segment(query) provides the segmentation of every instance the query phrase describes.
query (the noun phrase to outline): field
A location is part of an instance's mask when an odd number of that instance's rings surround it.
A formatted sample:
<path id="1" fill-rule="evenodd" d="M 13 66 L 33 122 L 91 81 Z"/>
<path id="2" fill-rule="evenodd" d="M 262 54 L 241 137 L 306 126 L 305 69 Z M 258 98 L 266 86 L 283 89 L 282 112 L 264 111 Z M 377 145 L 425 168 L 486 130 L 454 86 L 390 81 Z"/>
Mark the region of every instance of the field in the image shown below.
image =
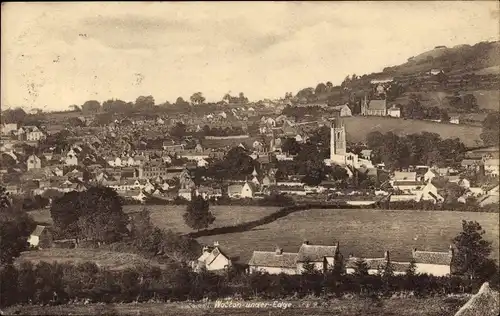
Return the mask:
<path id="1" fill-rule="evenodd" d="M 482 144 L 479 136 L 481 133 L 481 127 L 464 125 L 459 125 L 418 120 L 408 120 L 386 117 L 373 117 L 356 116 L 354 117 L 347 117 L 343 118 L 346 126 L 347 140 L 349 141 L 362 142 L 366 141 L 366 135 L 371 132 L 376 131 L 384 133 L 391 131 L 399 135 L 406 135 L 414 133 L 420 133 L 425 131 L 437 133 L 444 139 L 449 138 L 460 138 L 463 143 L 470 148 Z"/>
<path id="2" fill-rule="evenodd" d="M 402 315 L 409 316 L 451 316 L 467 301 L 467 297 L 454 299 L 438 298 L 418 299 L 414 298 L 394 299 L 383 299 L 378 304 L 368 299 L 335 299 L 321 302 L 326 307 L 295 307 L 308 302 L 302 301 L 279 301 L 279 303 L 288 303 L 292 304 L 290 308 L 283 309 L 275 308 L 240 308 L 222 309 L 213 307 L 214 303 L 169 303 L 165 304 L 157 303 L 125 304 L 103 305 L 94 304 L 84 305 L 38 306 L 14 306 L 5 310 L 6 314 L 43 315 L 164 315 L 186 316 L 203 315 L 227 315 L 250 316 L 258 315 L 267 316 L 312 316 L 335 315 L 352 316 L 356 315 L 377 316 L 398 316 Z"/>
<path id="3" fill-rule="evenodd" d="M 307 240 L 314 244 L 334 244 L 338 241 L 340 245 L 340 250 L 345 256 L 351 253 L 358 256 L 369 257 L 383 257 L 384 251 L 388 250 L 394 260 L 409 260 L 411 256 L 411 249 L 415 247 L 422 250 L 447 251 L 453 237 L 461 231 L 461 219 L 479 221 L 486 231 L 486 238 L 493 242 L 493 257 L 498 260 L 499 256 L 499 229 L 498 225 L 499 213 L 483 213 L 440 211 L 394 211 L 362 209 L 358 210 L 323 210 L 313 209 L 294 213 L 269 224 L 261 226 L 247 232 L 204 237 L 198 239 L 204 243 L 211 243 L 217 240 L 230 256 L 239 257 L 240 262 L 248 262 L 253 250 L 273 251 L 278 245 L 288 252 L 296 252 L 303 241 Z"/>
<path id="4" fill-rule="evenodd" d="M 54 262 L 65 263 L 83 263 L 89 261 L 95 262 L 98 266 L 108 268 L 112 270 L 119 270 L 142 264 L 150 264 L 162 267 L 162 265 L 148 260 L 136 254 L 117 252 L 107 251 L 100 249 L 78 248 L 74 249 L 52 248 L 49 249 L 24 252 L 20 257 L 17 262 L 24 260 L 29 261 L 35 264 L 41 261 L 52 263 Z"/>
<path id="5" fill-rule="evenodd" d="M 150 210 L 151 219 L 153 223 L 159 227 L 167 229 L 171 229 L 179 232 L 186 233 L 192 231 L 185 224 L 182 216 L 186 207 L 185 205 L 149 205 L 145 206 L 139 205 L 126 205 L 123 210 L 128 213 L 142 210 L 144 207 Z M 211 206 L 210 210 L 215 215 L 216 219 L 211 228 L 234 225 L 258 219 L 274 212 L 280 208 L 274 207 L 238 206 Z M 29 212 L 35 221 L 43 223 L 52 223 L 49 210 L 44 209 Z"/>
<path id="6" fill-rule="evenodd" d="M 412 247 L 424 250 L 446 251 L 453 237 L 460 232 L 462 219 L 478 221 L 486 231 L 486 238 L 493 242 L 493 257 L 498 260 L 499 256 L 499 213 L 491 213 L 436 211 L 396 211 L 363 209 L 357 210 L 322 210 L 314 209 L 294 213 L 269 224 L 245 232 L 219 235 L 198 238 L 200 242 L 210 244 L 217 240 L 231 257 L 239 257 L 240 262 L 248 262 L 253 250 L 266 250 L 273 251 L 278 245 L 288 252 L 296 252 L 301 243 L 307 239 L 312 243 L 323 244 L 333 244 L 339 241 L 343 255 L 351 254 L 367 257 L 382 257 L 385 250 L 390 250 L 393 260 L 409 260 Z M 258 219 L 277 210 L 277 208 L 236 206 L 212 206 L 212 210 L 217 218 L 213 227 L 227 226 Z M 185 206 L 149 206 L 153 223 L 159 227 L 181 232 L 190 232 L 189 228 L 185 225 L 182 216 Z M 47 210 L 35 212 L 37 219 L 49 217 Z M 143 206 L 124 206 L 127 212 L 140 210 Z"/>

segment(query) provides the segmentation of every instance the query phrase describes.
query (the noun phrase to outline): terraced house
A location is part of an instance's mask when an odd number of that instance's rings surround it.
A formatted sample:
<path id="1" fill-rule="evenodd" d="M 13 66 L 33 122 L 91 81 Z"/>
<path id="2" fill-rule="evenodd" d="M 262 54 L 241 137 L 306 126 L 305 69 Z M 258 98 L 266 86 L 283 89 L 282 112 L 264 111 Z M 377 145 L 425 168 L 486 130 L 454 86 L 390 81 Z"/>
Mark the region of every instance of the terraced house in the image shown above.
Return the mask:
<path id="1" fill-rule="evenodd" d="M 304 241 L 299 249 L 298 253 L 290 253 L 284 252 L 279 246 L 274 252 L 268 251 L 254 251 L 248 264 L 250 273 L 261 272 L 265 272 L 271 274 L 278 274 L 282 273 L 289 274 L 303 274 L 307 269 L 307 265 L 311 265 L 317 271 L 325 272 L 334 266 L 336 260 L 343 260 L 339 250 L 339 244 L 333 245 L 311 245 L 308 241 Z"/>

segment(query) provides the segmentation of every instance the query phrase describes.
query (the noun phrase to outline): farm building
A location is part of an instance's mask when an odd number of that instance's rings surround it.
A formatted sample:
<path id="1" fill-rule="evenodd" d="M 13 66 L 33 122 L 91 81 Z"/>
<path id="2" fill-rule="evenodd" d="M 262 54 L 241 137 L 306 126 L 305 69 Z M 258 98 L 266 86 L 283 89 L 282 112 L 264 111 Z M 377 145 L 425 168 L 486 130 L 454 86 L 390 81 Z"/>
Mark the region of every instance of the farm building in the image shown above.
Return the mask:
<path id="1" fill-rule="evenodd" d="M 52 235 L 48 226 L 37 225 L 34 231 L 33 231 L 28 239 L 28 243 L 29 243 L 31 247 L 47 248 L 51 248 L 53 240 Z"/>
<path id="2" fill-rule="evenodd" d="M 214 242 L 213 247 L 205 246 L 202 251 L 202 255 L 193 264 L 193 268 L 196 272 L 204 268 L 209 271 L 224 270 L 233 265 L 231 259 L 221 248 L 218 242 Z"/>

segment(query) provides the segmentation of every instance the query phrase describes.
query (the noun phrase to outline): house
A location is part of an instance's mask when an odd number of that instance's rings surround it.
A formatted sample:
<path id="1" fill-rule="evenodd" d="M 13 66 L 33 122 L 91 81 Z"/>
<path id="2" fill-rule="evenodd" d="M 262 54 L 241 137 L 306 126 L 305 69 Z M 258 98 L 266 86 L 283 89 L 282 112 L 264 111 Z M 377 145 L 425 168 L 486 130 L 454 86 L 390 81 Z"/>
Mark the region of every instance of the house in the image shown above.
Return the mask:
<path id="1" fill-rule="evenodd" d="M 458 185 L 463 188 L 468 189 L 471 187 L 470 181 L 467 179 L 465 178 L 463 178 L 459 180 Z"/>
<path id="2" fill-rule="evenodd" d="M 356 272 L 356 261 L 363 260 L 366 264 L 368 268 L 368 275 L 376 275 L 382 273 L 387 263 L 391 264 L 393 271 L 395 275 L 401 275 L 405 273 L 410 264 L 409 262 L 401 262 L 391 261 L 389 251 L 385 251 L 384 257 L 376 258 L 365 258 L 355 257 L 352 255 L 350 255 L 346 263 L 346 274 L 352 274 Z"/>
<path id="3" fill-rule="evenodd" d="M 387 115 L 391 117 L 397 117 L 397 118 L 401 117 L 401 109 L 395 105 L 394 105 L 387 110 Z"/>
<path id="4" fill-rule="evenodd" d="M 180 197 L 188 201 L 191 201 L 192 199 L 193 191 L 192 189 L 182 188 L 178 190 L 178 197 Z"/>
<path id="5" fill-rule="evenodd" d="M 484 165 L 483 164 L 482 160 L 476 159 L 463 159 L 461 162 L 461 166 L 463 169 L 470 170 L 478 171 L 480 170 L 480 166 Z"/>
<path id="6" fill-rule="evenodd" d="M 452 124 L 460 124 L 460 121 L 458 116 L 454 116 L 456 117 L 451 117 L 449 122 Z"/>
<path id="7" fill-rule="evenodd" d="M 305 264 L 312 264 L 315 269 L 319 271 L 325 272 L 334 265 L 335 261 L 340 259 L 339 248 L 339 244 L 334 246 L 318 245 L 310 245 L 308 241 L 304 241 L 299 249 L 297 257 L 297 273 L 302 274 L 304 271 Z"/>
<path id="8" fill-rule="evenodd" d="M 500 160 L 499 158 L 492 158 L 488 159 L 485 159 L 484 162 L 484 169 L 486 174 L 489 174 L 493 176 L 499 176 Z"/>
<path id="9" fill-rule="evenodd" d="M 18 130 L 18 124 L 16 123 L 8 123 L 6 124 L 2 124 L 1 133 L 5 135 L 8 134 L 12 134 L 10 133 L 14 132 Z"/>
<path id="10" fill-rule="evenodd" d="M 454 253 L 452 246 L 450 246 L 448 251 L 446 252 L 422 251 L 415 249 L 412 250 L 412 256 L 415 262 L 416 268 L 416 273 L 423 274 L 427 274 L 437 276 L 443 276 L 451 274 L 451 265 Z"/>
<path id="11" fill-rule="evenodd" d="M 391 183 L 392 187 L 397 190 L 408 193 L 416 193 L 414 192 L 419 191 L 424 187 L 425 183 L 426 182 L 414 181 L 395 181 Z"/>
<path id="12" fill-rule="evenodd" d="M 52 246 L 53 237 L 49 227 L 47 226 L 37 225 L 34 231 L 33 231 L 28 239 L 28 243 L 29 243 L 31 247 L 37 247 L 42 249 L 44 248 L 48 248 Z"/>
<path id="13" fill-rule="evenodd" d="M 27 168 L 28 171 L 34 169 L 41 169 L 41 159 L 39 158 L 35 155 L 30 155 L 27 160 L 26 162 Z"/>
<path id="14" fill-rule="evenodd" d="M 71 149 L 67 154 L 65 160 L 64 159 L 65 165 L 71 166 L 74 165 L 78 165 L 78 159 L 76 153 Z"/>
<path id="15" fill-rule="evenodd" d="M 421 195 L 421 200 L 428 201 L 432 201 L 433 203 L 437 203 L 445 201 L 444 200 L 444 199 L 438 192 L 437 188 L 429 181 L 422 189 L 420 193 Z"/>
<path id="16" fill-rule="evenodd" d="M 332 110 L 338 112 L 338 115 L 341 117 L 347 117 L 352 116 L 352 112 L 348 105 L 346 104 L 338 106 L 336 106 L 332 107 Z"/>
<path id="17" fill-rule="evenodd" d="M 213 247 L 209 247 L 207 246 L 203 247 L 202 253 L 200 257 L 193 264 L 193 269 L 196 271 L 203 269 L 210 271 L 218 271 L 227 269 L 233 265 L 231 258 L 226 254 L 228 253 L 221 248 L 218 242 L 214 242 Z"/>
<path id="18" fill-rule="evenodd" d="M 268 251 L 254 251 L 248 263 L 250 273 L 261 272 L 272 274 L 278 274 L 283 273 L 293 275 L 297 273 L 297 264 L 296 262 L 298 254 L 296 253 L 283 252 L 283 249 L 278 247 L 274 252 Z"/>
<path id="19" fill-rule="evenodd" d="M 387 114 L 387 107 L 386 100 L 379 100 L 375 99 L 371 100 L 368 101 L 366 95 L 365 98 L 361 106 L 361 115 L 370 116 L 386 116 Z"/>
<path id="20" fill-rule="evenodd" d="M 29 127 L 28 130 L 25 135 L 26 135 L 26 140 L 29 141 L 37 141 L 41 140 L 45 138 L 45 135 L 38 127 L 34 126 L 33 127 Z"/>
<path id="21" fill-rule="evenodd" d="M 393 181 L 402 182 L 413 182 L 417 181 L 417 173 L 415 172 L 400 172 L 396 171 L 393 176 L 392 179 Z"/>

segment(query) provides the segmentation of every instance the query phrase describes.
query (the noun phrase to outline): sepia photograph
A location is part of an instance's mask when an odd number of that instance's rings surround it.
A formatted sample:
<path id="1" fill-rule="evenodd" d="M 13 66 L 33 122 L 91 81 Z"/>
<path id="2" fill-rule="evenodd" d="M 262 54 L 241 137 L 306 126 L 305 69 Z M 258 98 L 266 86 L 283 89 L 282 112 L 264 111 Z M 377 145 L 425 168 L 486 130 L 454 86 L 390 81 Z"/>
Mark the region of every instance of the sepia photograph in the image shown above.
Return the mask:
<path id="1" fill-rule="evenodd" d="M 500 1 L 287 1 L 1 2 L 0 267 L 0 315 L 124 315 L 353 316 L 496 316 L 500 314 L 499 186 L 500 152 Z"/>

